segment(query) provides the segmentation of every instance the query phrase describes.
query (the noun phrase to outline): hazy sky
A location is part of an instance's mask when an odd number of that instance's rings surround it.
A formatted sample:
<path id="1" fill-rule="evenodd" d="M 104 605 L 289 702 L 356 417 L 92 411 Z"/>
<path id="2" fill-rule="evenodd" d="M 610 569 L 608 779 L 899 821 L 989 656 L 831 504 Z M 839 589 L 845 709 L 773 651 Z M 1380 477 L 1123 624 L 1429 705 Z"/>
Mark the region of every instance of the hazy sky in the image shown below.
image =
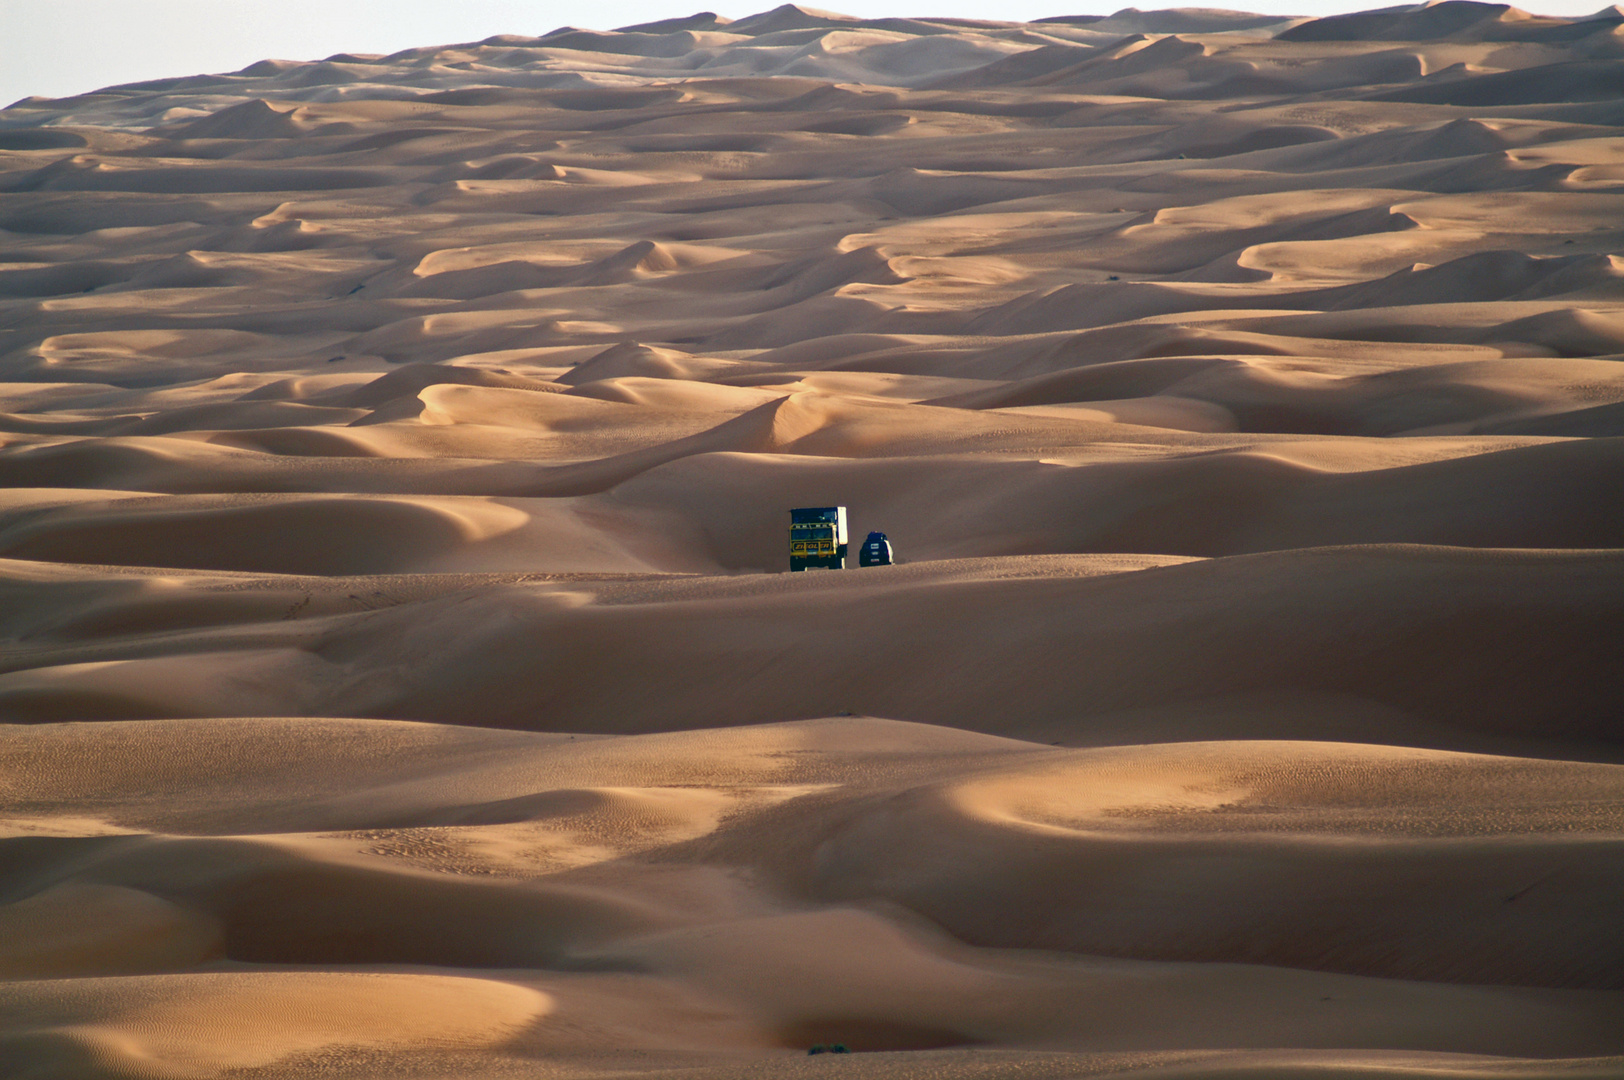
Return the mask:
<path id="1" fill-rule="evenodd" d="M 775 6 L 778 0 L 716 0 L 592 0 L 588 3 L 565 3 L 554 0 L 0 0 L 0 107 L 28 95 L 65 96 L 113 84 L 178 75 L 237 70 L 261 58 L 316 59 L 342 51 L 386 53 L 413 46 L 471 41 L 499 33 L 540 34 L 562 25 L 601 29 L 713 9 L 733 19 Z M 932 14 L 1005 19 L 1030 19 L 1063 14 L 1107 14 L 1135 0 L 849 0 L 826 7 L 859 16 Z M 1317 15 L 1386 5 L 1387 0 L 1251 0 L 1233 5 L 1256 12 Z M 1527 7 L 1544 14 L 1585 14 L 1602 6 L 1601 0 L 1539 0 Z M 1136 7 L 1157 8 L 1181 5 L 1137 0 Z M 1185 6 L 1228 6 L 1219 2 L 1198 0 Z"/>

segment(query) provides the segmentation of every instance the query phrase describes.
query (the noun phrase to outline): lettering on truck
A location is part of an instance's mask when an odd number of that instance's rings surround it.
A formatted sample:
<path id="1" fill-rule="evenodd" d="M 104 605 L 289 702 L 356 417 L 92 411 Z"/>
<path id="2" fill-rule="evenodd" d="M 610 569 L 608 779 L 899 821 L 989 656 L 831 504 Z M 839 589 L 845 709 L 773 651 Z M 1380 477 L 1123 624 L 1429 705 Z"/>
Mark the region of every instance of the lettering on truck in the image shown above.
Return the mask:
<path id="1" fill-rule="evenodd" d="M 844 506 L 795 508 L 790 511 L 789 552 L 791 572 L 811 569 L 844 569 L 847 552 L 846 513 Z"/>

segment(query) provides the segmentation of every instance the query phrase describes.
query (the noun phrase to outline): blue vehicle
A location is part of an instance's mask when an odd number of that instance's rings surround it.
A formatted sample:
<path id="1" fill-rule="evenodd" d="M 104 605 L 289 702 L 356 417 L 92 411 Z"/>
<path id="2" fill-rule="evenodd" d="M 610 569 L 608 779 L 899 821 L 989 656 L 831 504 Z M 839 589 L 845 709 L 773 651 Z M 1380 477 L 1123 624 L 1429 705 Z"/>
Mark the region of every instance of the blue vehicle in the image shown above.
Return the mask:
<path id="1" fill-rule="evenodd" d="M 876 531 L 869 533 L 859 552 L 859 567 L 891 565 L 893 561 L 893 550 L 885 533 Z"/>
<path id="2" fill-rule="evenodd" d="M 789 540 L 790 570 L 795 572 L 818 568 L 829 569 L 844 569 L 848 550 L 846 512 L 845 506 L 792 509 Z"/>

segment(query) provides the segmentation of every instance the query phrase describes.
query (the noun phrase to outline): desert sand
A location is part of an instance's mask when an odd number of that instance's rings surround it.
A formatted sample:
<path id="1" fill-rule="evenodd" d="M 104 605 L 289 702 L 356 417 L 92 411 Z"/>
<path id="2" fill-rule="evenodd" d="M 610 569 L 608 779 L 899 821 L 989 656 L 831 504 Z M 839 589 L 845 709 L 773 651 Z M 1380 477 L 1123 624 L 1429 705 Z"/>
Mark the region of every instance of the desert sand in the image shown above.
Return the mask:
<path id="1" fill-rule="evenodd" d="M 1624 1077 L 1624 11 L 1567 19 L 1454 1 L 1312 20 L 1193 9 L 1013 22 L 854 18 L 801 8 L 296 61 L 16 102 L 0 118 L 0 1075 L 57 1078 L 889 1077 L 898 1080 Z M 788 508 L 847 505 L 853 569 L 787 573 Z M 870 529 L 890 535 L 899 563 L 857 570 L 854 547 Z"/>

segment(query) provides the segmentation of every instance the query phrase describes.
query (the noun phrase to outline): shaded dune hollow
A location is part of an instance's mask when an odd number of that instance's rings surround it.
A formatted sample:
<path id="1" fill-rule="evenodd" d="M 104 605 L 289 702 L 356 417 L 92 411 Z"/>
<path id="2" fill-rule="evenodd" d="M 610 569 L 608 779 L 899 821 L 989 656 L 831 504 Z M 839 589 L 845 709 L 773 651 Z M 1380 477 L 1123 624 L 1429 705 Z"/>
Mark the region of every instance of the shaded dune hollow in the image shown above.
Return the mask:
<path id="1" fill-rule="evenodd" d="M 788 5 L 735 20 L 704 12 L 606 31 L 576 28 L 174 77 L 0 108 L 0 1076 L 45 1080 L 865 1077 L 874 1080 L 1350 1080 L 1614 1080 L 1624 1071 L 1624 11 L 1565 18 L 1458 0 L 1310 19 L 1193 8 L 1039 19 L 860 18 Z M 847 568 L 789 573 L 791 508 L 845 507 Z M 891 561 L 857 565 L 870 532 L 889 537 Z"/>

